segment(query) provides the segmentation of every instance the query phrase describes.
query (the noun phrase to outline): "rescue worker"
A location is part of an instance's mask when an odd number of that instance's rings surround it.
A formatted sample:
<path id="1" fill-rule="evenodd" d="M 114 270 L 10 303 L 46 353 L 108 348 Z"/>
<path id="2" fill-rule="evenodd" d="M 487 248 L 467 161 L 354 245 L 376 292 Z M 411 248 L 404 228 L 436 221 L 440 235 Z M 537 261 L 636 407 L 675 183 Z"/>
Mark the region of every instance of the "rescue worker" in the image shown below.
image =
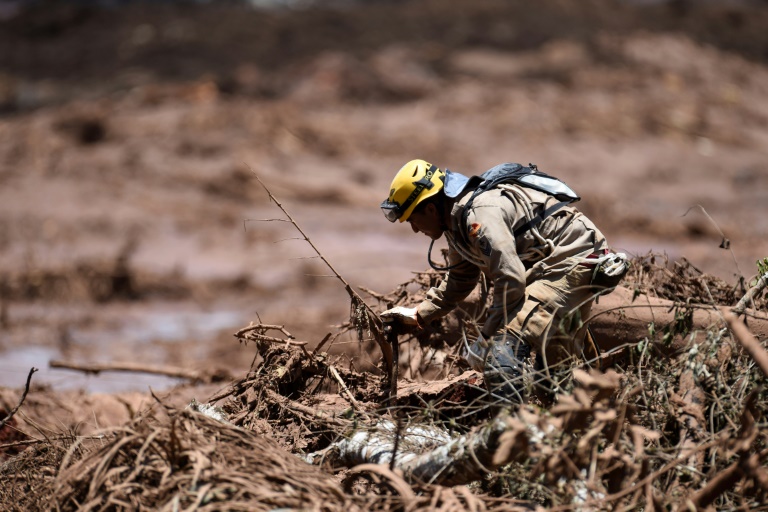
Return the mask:
<path id="1" fill-rule="evenodd" d="M 527 401 L 527 390 L 523 380 L 531 350 L 537 351 L 534 379 L 551 393 L 558 389 L 552 370 L 557 367 L 568 368 L 571 361 L 584 355 L 585 330 L 581 321 L 587 318 L 595 293 L 594 279 L 597 268 L 615 278 L 608 285 L 615 286 L 626 270 L 626 260 L 607 251 L 606 239 L 591 220 L 570 205 L 580 198 L 564 183 L 541 172 L 534 165 L 502 164 L 478 176 L 468 177 L 447 169 L 443 170 L 423 160 L 414 160 L 405 164 L 393 178 L 388 197 L 380 206 L 389 222 L 408 222 L 415 233 L 422 233 L 431 239 L 428 260 L 432 266 L 431 245 L 445 234 L 449 247 L 447 273 L 438 286 L 430 289 L 425 300 L 413 308 L 397 307 L 382 313 L 385 320 L 423 327 L 447 314 L 475 288 L 482 271 L 493 284 L 493 301 L 477 338 L 470 346 L 465 339 L 462 355 L 472 367 L 483 373 L 487 387 L 496 401 L 518 404 Z"/>

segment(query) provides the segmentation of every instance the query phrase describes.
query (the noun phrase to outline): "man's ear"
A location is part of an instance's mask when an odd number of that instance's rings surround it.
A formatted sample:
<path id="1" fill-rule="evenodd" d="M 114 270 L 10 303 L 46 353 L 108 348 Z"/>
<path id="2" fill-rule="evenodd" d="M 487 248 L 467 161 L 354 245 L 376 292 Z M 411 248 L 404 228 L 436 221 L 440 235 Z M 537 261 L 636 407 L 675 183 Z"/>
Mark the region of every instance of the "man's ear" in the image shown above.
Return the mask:
<path id="1" fill-rule="evenodd" d="M 424 211 L 427 215 L 431 217 L 435 217 L 439 218 L 439 212 L 435 203 L 431 202 L 425 206 L 425 210 Z"/>

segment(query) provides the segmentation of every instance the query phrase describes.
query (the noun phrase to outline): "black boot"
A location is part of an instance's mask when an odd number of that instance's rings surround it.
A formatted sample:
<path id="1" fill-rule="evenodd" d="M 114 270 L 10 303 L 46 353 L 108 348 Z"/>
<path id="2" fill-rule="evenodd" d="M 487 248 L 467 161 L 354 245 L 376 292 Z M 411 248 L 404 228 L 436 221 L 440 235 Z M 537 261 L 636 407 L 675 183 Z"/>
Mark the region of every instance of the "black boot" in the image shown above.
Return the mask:
<path id="1" fill-rule="evenodd" d="M 521 405 L 527 401 L 527 391 L 523 378 L 525 365 L 530 353 L 530 346 L 526 343 L 509 334 L 501 334 L 492 338 L 484 366 L 484 378 L 494 403 L 501 406 Z"/>

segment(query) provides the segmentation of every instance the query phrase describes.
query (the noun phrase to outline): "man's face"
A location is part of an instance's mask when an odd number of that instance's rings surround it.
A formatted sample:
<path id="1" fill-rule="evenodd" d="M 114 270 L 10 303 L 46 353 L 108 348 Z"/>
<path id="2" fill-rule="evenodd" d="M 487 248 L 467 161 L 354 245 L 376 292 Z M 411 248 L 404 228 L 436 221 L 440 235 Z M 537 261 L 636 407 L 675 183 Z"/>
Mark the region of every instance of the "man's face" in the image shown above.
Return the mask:
<path id="1" fill-rule="evenodd" d="M 425 208 L 413 212 L 410 216 L 407 221 L 415 233 L 422 233 L 433 240 L 437 240 L 442 236 L 443 232 L 441 225 L 439 213 L 436 207 L 433 203 L 428 203 Z"/>

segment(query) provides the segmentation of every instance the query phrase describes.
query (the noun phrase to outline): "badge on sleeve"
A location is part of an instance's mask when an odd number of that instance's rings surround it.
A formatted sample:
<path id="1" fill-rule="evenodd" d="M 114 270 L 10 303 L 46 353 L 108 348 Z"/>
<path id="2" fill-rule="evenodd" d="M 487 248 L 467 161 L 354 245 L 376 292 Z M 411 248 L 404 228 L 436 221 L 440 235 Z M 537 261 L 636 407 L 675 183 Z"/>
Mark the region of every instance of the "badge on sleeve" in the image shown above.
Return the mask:
<path id="1" fill-rule="evenodd" d="M 476 238 L 479 236 L 481 229 L 482 225 L 479 223 L 472 223 L 468 232 L 469 236 L 472 238 Z"/>

